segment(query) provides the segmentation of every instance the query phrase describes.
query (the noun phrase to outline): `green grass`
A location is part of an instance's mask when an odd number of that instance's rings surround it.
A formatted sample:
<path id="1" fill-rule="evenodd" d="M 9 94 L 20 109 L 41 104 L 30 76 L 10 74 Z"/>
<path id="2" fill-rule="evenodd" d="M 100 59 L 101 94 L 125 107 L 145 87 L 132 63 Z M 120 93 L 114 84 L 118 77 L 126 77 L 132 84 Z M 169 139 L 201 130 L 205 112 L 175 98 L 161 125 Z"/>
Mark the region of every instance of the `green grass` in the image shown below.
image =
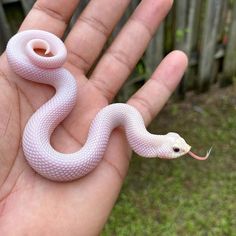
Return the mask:
<path id="1" fill-rule="evenodd" d="M 205 235 L 209 236 L 236 235 L 236 160 L 236 87 L 231 87 L 223 90 L 213 89 L 210 94 L 198 96 L 190 95 L 184 103 L 170 103 L 158 117 L 156 121 L 151 125 L 150 129 L 159 133 L 165 133 L 169 131 L 175 131 L 181 134 L 193 148 L 193 151 L 203 154 L 213 145 L 213 151 L 208 161 L 198 161 L 186 157 L 171 161 L 155 159 L 146 160 L 141 158 L 133 158 L 128 176 L 116 205 L 102 233 L 103 236 L 110 235 L 126 236 L 152 235 L 170 236 L 177 235 Z"/>

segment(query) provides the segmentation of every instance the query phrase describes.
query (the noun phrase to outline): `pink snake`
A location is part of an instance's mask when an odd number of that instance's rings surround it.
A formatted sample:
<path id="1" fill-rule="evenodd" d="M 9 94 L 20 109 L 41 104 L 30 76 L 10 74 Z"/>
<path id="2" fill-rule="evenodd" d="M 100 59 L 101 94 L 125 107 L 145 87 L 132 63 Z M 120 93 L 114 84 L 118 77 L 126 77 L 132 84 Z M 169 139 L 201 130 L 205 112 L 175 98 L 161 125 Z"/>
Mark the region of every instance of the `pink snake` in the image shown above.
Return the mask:
<path id="1" fill-rule="evenodd" d="M 120 103 L 108 105 L 99 112 L 94 119 L 90 127 L 87 139 L 84 145 L 79 151 L 69 154 L 60 153 L 53 148 L 50 143 L 50 137 L 52 133 L 61 121 L 67 117 L 75 105 L 77 97 L 77 84 L 70 72 L 62 67 L 66 59 L 67 53 L 66 49 L 62 41 L 57 37 L 49 32 L 38 30 L 29 30 L 18 33 L 9 40 L 6 51 L 9 64 L 14 72 L 25 79 L 32 81 L 52 85 L 56 90 L 56 94 L 36 111 L 29 120 L 24 130 L 22 143 L 25 156 L 30 166 L 39 174 L 53 181 L 69 181 L 77 179 L 87 174 L 95 168 L 103 157 L 111 133 L 114 128 L 121 125 L 124 126 L 126 135 L 131 148 L 138 154 L 145 157 L 157 157 L 169 159 L 174 159 L 187 153 L 199 160 L 204 160 L 208 158 L 210 150 L 205 157 L 200 157 L 190 151 L 190 146 L 177 134 L 172 132 L 165 135 L 157 135 L 149 133 L 146 129 L 141 115 L 135 108 L 129 105 Z M 38 55 L 33 49 L 41 49 L 45 50 L 45 54 L 49 54 L 53 55 L 48 57 Z"/>

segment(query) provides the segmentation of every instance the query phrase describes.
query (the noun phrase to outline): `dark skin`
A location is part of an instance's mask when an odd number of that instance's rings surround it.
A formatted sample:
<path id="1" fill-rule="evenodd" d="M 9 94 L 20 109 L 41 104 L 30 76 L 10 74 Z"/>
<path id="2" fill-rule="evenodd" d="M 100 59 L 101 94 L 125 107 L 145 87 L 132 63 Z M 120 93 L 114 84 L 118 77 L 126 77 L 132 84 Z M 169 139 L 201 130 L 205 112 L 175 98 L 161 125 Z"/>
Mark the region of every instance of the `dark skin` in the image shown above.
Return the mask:
<path id="1" fill-rule="evenodd" d="M 113 132 L 106 152 L 103 159 L 94 171 L 83 178 L 69 183 L 58 183 L 47 180 L 34 172 L 28 165 L 25 160 L 21 145 L 22 131 L 27 121 L 34 111 L 52 96 L 54 91 L 51 87 L 26 81 L 15 74 L 10 68 L 4 52 L 0 59 L 0 186 L 0 235 L 98 235 L 102 229 L 115 203 L 127 172 L 131 155 L 131 151 L 121 128 Z M 93 0 L 82 14 L 64 42 L 68 50 L 68 59 L 65 66 L 77 79 L 79 92 L 77 105 L 69 116 L 55 131 L 52 137 L 52 145 L 61 152 L 71 152 L 79 149 L 86 140 L 88 129 L 93 118 L 100 109 L 110 103 L 142 55 L 156 29 L 168 12 L 172 4 L 172 0 L 143 0 L 110 47 L 101 57 L 88 80 L 86 75 L 98 57 L 109 35 L 127 7 L 130 1 Z M 130 98 L 127 102 L 137 108 L 142 115 L 147 126 L 161 109 L 179 82 L 187 65 L 186 55 L 179 51 L 174 51 L 167 56 L 156 69 L 148 82 Z M 67 0 L 60 0 L 54 1 L 38 0 L 22 24 L 20 30 L 33 29 L 42 29 L 53 33 L 60 37 L 63 35 L 69 20 L 79 1 L 71 0 L 69 4 Z"/>

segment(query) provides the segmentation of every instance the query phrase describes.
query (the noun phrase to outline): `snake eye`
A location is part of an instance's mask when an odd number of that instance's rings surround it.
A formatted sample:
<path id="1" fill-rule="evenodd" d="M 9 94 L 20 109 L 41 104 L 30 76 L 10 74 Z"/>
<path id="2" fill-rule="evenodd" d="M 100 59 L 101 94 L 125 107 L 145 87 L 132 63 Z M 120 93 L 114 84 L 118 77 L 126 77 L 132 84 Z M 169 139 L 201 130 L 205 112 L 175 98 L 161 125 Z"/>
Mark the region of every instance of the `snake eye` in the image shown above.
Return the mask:
<path id="1" fill-rule="evenodd" d="M 177 147 L 174 147 L 173 150 L 176 154 L 177 153 L 181 150 Z"/>

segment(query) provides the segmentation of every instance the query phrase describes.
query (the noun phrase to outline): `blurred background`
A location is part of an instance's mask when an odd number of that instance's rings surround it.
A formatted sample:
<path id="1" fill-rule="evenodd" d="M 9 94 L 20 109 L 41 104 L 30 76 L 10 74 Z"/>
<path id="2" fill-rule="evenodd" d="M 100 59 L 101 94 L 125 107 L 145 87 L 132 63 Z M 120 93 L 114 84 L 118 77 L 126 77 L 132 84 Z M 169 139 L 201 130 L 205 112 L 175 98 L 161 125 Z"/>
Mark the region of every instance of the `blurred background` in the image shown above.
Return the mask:
<path id="1" fill-rule="evenodd" d="M 101 235 L 215 235 L 236 235 L 236 158 L 236 88 L 234 83 L 236 72 L 236 0 L 176 0 L 170 13 L 160 27 L 132 74 L 116 97 L 116 101 L 123 102 L 146 82 L 155 68 L 165 55 L 174 49 L 181 49 L 189 56 L 189 66 L 178 88 L 166 106 L 150 126 L 150 131 L 163 134 L 172 131 L 177 132 L 183 136 L 196 152 L 204 154 L 213 145 L 213 150 L 209 160 L 202 162 L 185 157 L 174 161 L 156 160 L 145 160 L 137 157 L 132 159 L 130 170 L 117 203 Z M 25 16 L 31 8 L 35 1 L 31 0 L 0 0 L 0 52 L 4 51 L 7 41 L 17 30 Z M 129 7 L 107 42 L 104 50 L 112 43 L 112 39 L 117 35 L 140 1 L 132 0 Z M 71 20 L 68 30 L 72 27 L 89 0 L 82 0 Z"/>

